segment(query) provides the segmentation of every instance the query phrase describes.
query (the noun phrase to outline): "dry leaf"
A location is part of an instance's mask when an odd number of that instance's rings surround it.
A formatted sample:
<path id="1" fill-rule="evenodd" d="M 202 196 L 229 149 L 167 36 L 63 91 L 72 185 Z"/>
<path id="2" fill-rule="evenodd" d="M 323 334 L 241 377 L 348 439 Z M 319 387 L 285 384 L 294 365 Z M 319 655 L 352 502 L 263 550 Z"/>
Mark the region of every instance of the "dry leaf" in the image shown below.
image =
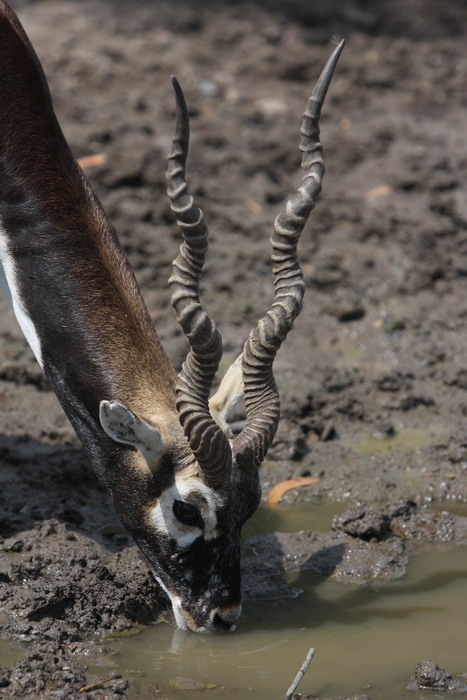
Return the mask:
<path id="1" fill-rule="evenodd" d="M 303 486 L 314 484 L 320 481 L 322 477 L 316 476 L 310 476 L 306 477 L 299 477 L 285 480 L 275 485 L 270 492 L 268 498 L 268 504 L 271 505 L 277 504 L 283 495 L 289 490 Z"/>
<path id="2" fill-rule="evenodd" d="M 76 159 L 81 168 L 84 169 L 105 164 L 107 161 L 107 156 L 104 152 L 92 155 L 86 156 Z"/>

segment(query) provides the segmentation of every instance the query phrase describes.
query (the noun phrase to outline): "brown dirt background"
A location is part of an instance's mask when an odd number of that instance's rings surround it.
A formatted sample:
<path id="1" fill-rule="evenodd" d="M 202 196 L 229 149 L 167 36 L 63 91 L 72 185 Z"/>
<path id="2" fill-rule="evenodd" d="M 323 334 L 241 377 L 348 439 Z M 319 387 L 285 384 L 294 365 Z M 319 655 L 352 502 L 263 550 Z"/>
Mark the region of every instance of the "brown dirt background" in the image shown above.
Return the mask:
<path id="1" fill-rule="evenodd" d="M 128 253 L 159 334 L 175 366 L 180 367 L 187 346 L 175 322 L 166 282 L 180 241 L 165 192 L 165 160 L 172 132 L 173 104 L 169 75 L 176 74 L 185 90 L 191 113 L 192 137 L 189 165 L 190 185 L 209 222 L 212 243 L 202 287 L 204 303 L 224 334 L 225 368 L 238 355 L 250 328 L 269 305 L 272 291 L 268 244 L 273 219 L 300 182 L 298 134 L 306 99 L 337 37 L 348 40 L 322 113 L 321 131 L 327 169 L 323 194 L 302 237 L 300 251 L 307 287 L 304 310 L 275 363 L 283 404 L 283 419 L 263 472 L 265 489 L 289 475 L 322 475 L 320 483 L 289 494 L 288 501 L 312 503 L 319 499 L 371 504 L 367 515 L 355 512 L 335 525 L 345 536 L 376 540 L 403 534 L 405 549 L 414 539 L 465 541 L 464 518 L 442 525 L 421 506 L 467 502 L 467 359 L 467 219 L 465 126 L 467 99 L 467 5 L 460 0 L 433 0 L 206 2 L 144 0 L 19 0 L 13 3 L 42 61 L 49 80 L 59 120 L 76 157 L 104 152 L 107 163 L 86 170 Z M 89 637 L 153 620 L 160 607 L 158 592 L 116 521 L 107 498 L 89 468 L 77 440 L 2 298 L 0 302 L 0 461 L 0 622 L 3 636 L 31 641 L 30 658 L 0 678 L 0 697 L 44 697 L 55 688 L 74 698 L 87 677 L 84 668 L 69 661 L 69 653 Z M 370 535 L 347 523 L 370 518 Z M 130 693 L 122 680 L 105 697 Z M 402 517 L 414 527 L 395 527 Z M 104 697 L 91 692 L 78 697 Z"/>

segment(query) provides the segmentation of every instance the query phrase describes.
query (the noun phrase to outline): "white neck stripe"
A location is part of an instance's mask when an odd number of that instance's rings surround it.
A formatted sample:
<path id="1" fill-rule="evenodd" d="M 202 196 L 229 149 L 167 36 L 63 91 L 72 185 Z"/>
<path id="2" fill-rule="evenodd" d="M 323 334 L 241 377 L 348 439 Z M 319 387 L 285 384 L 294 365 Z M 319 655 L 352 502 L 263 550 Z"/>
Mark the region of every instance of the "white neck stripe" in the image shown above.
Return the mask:
<path id="1" fill-rule="evenodd" d="M 8 235 L 0 228 L 0 285 L 12 307 L 17 320 L 25 337 L 31 348 L 41 368 L 43 368 L 41 345 L 40 340 L 33 322 L 26 309 L 20 295 L 13 258 L 8 249 Z"/>

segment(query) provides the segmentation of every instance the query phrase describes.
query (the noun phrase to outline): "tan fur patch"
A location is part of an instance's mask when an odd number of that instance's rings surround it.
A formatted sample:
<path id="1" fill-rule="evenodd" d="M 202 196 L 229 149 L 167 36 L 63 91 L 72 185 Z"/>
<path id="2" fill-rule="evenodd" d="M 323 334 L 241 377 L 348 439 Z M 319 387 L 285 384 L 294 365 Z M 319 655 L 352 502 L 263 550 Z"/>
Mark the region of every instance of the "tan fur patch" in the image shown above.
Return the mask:
<path id="1" fill-rule="evenodd" d="M 177 479 L 186 479 L 194 477 L 199 477 L 200 475 L 199 471 L 199 467 L 196 462 L 186 467 L 181 472 L 177 473 Z"/>

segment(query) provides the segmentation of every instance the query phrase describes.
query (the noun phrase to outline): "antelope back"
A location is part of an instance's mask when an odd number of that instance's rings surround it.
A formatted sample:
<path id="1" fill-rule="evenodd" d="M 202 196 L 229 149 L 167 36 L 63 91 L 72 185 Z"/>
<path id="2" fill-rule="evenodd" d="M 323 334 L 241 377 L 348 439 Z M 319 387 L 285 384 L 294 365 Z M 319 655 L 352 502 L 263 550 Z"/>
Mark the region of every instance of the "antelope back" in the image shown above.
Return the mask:
<path id="1" fill-rule="evenodd" d="M 158 401 L 173 409 L 174 372 L 158 340 L 129 263 L 119 244 L 113 228 L 69 149 L 56 119 L 46 81 L 38 60 L 11 8 L 4 2 L 0 2 L 0 216 L 1 256 L 4 272 L 4 285 L 23 329 L 42 367 L 49 374 L 56 390 L 79 396 L 95 421 L 99 423 L 99 401 L 107 396 L 128 401 L 135 395 L 140 404 L 147 404 L 153 397 L 155 384 Z M 136 367 L 127 361 L 132 356 Z M 154 377 L 154 367 L 160 369 Z"/>

